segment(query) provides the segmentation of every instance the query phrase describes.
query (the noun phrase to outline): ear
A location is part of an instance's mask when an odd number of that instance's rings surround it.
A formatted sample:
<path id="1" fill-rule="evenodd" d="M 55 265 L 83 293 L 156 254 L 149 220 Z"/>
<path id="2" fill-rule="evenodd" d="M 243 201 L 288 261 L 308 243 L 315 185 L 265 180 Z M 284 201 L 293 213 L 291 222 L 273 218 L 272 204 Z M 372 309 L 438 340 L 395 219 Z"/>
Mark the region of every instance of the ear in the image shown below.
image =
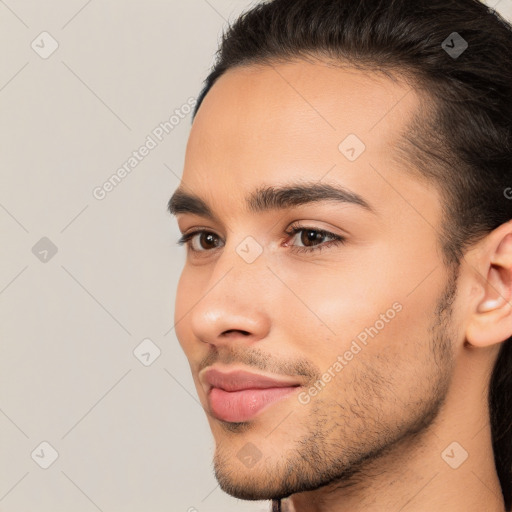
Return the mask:
<path id="1" fill-rule="evenodd" d="M 481 251 L 477 252 L 476 260 L 473 265 L 480 276 L 478 285 L 480 294 L 466 331 L 466 339 L 472 346 L 483 347 L 503 342 L 512 335 L 512 222 L 508 222 L 493 230 L 481 243 Z"/>

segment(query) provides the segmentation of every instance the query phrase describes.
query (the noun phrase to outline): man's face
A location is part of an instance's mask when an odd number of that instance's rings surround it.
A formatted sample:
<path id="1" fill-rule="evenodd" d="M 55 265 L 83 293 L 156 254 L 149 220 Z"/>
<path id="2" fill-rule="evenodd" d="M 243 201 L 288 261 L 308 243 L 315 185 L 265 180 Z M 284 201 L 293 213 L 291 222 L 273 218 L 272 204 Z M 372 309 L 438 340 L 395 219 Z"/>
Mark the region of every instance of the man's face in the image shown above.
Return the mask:
<path id="1" fill-rule="evenodd" d="M 186 212 L 177 215 L 181 233 L 205 230 L 191 239 L 187 259 L 178 287 L 175 312 L 176 334 L 188 359 L 199 396 L 216 441 L 215 472 L 223 491 L 244 499 L 267 499 L 313 489 L 359 472 L 387 449 L 425 429 L 433 420 L 446 393 L 452 365 L 450 322 L 439 311 L 449 278 L 437 240 L 441 216 L 440 197 L 435 188 L 414 176 L 396 159 L 399 137 L 419 105 L 418 96 L 405 85 L 373 74 L 299 61 L 275 66 L 240 68 L 226 72 L 208 93 L 196 117 L 189 140 L 181 189 L 206 203 L 213 217 Z M 309 195 L 304 189 L 283 204 L 285 193 L 278 193 L 268 208 L 272 191 L 249 204 L 248 199 L 264 188 L 329 185 L 345 190 L 345 200 L 303 201 Z M 289 386 L 228 378 L 238 369 L 269 377 Z M 216 381 L 210 370 L 217 369 L 226 378 Z"/>

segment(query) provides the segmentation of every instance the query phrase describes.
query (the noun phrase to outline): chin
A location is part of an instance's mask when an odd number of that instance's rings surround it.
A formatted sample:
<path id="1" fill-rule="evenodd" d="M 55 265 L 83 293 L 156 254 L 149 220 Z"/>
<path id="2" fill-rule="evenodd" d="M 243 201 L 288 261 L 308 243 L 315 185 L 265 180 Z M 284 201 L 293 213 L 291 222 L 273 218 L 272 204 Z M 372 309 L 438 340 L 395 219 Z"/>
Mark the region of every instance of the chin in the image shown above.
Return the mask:
<path id="1" fill-rule="evenodd" d="M 227 474 L 223 471 L 216 471 L 215 474 L 220 487 L 224 492 L 236 498 L 249 501 L 268 500 L 288 497 L 290 493 L 283 494 L 283 490 L 276 487 L 276 480 L 271 484 L 267 473 L 262 474 L 261 470 L 256 473 L 249 469 L 246 474 L 242 475 L 234 469 Z"/>

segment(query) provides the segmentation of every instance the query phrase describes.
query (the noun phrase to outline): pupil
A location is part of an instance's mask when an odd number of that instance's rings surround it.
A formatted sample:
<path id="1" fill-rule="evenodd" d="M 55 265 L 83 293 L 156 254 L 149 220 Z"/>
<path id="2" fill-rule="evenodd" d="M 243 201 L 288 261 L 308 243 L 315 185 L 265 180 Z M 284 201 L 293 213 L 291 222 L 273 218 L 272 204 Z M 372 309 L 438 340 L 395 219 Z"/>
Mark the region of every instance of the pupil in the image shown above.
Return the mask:
<path id="1" fill-rule="evenodd" d="M 307 235 L 308 242 L 315 242 L 319 233 L 311 230 L 304 233 L 308 234 Z"/>
<path id="2" fill-rule="evenodd" d="M 212 242 L 213 236 L 211 233 L 209 234 L 204 235 L 205 238 L 207 242 L 207 244 L 211 244 Z"/>

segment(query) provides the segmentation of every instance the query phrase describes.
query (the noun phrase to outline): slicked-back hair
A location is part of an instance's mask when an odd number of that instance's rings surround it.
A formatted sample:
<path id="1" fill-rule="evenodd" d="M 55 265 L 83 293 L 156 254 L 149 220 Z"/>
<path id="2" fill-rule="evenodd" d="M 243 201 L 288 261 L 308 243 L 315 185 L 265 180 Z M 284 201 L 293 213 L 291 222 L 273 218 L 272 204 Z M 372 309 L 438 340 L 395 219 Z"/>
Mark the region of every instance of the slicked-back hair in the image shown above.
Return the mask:
<path id="1" fill-rule="evenodd" d="M 267 65 L 313 58 L 369 71 L 380 72 L 403 79 L 421 100 L 421 106 L 403 134 L 396 152 L 397 158 L 408 163 L 410 171 L 436 184 L 442 196 L 443 221 L 438 236 L 446 265 L 458 268 L 466 249 L 497 227 L 512 219 L 512 27 L 498 13 L 476 0 L 274 0 L 260 3 L 243 13 L 223 34 L 215 63 L 205 81 L 193 114 L 194 118 L 207 94 L 218 78 L 231 69 L 242 66 Z M 494 458 L 507 512 L 512 511 L 512 337 L 503 342 L 490 381 L 488 400 Z"/>

